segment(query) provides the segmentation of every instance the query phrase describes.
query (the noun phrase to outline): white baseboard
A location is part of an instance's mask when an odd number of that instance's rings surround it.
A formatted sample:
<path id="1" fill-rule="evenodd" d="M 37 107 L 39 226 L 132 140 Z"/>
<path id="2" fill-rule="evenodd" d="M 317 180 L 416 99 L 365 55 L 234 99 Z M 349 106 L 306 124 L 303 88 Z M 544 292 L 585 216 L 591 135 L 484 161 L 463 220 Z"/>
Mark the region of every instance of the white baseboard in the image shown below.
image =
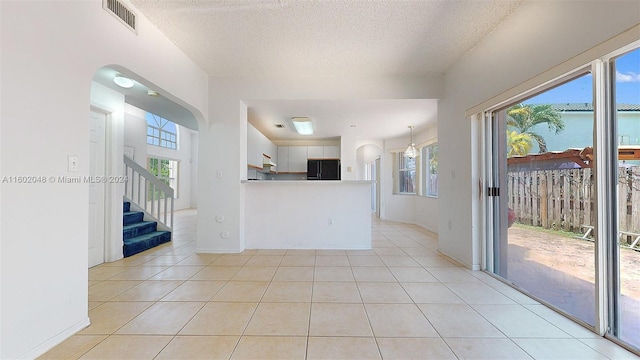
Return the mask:
<path id="1" fill-rule="evenodd" d="M 60 333 L 23 354 L 16 358 L 19 359 L 34 359 L 44 354 L 67 339 L 76 334 L 76 333 L 90 325 L 90 321 L 89 317 L 85 317 L 87 318 L 75 324 L 66 329 Z"/>

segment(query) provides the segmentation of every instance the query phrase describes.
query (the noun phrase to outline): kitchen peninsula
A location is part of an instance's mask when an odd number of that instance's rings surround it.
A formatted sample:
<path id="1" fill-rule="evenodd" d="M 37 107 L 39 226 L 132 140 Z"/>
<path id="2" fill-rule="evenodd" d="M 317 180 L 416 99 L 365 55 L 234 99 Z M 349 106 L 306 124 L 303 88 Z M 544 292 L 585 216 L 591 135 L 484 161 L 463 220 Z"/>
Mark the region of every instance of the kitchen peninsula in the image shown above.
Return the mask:
<path id="1" fill-rule="evenodd" d="M 250 249 L 327 249 L 358 250 L 371 249 L 371 181 L 280 181 L 276 180 L 250 181 L 243 180 L 245 195 L 245 248 Z"/>

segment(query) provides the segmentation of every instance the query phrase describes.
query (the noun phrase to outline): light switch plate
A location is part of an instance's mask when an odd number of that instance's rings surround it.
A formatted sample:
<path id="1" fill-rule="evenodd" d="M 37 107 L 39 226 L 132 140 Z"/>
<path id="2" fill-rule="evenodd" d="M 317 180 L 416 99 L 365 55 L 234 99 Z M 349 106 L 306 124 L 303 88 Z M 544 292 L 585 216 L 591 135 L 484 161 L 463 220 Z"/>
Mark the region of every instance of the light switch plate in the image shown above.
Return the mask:
<path id="1" fill-rule="evenodd" d="M 68 171 L 71 172 L 77 172 L 79 171 L 78 156 L 72 155 L 68 155 Z"/>

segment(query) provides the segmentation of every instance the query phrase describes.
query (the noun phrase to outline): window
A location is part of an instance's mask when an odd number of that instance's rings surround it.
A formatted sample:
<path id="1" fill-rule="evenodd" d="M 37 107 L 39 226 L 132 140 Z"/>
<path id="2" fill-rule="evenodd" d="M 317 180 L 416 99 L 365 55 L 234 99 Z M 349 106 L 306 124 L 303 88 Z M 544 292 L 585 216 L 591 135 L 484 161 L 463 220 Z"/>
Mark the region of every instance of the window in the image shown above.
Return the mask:
<path id="1" fill-rule="evenodd" d="M 415 194 L 416 192 L 415 188 L 416 172 L 416 158 L 411 159 L 404 156 L 404 152 L 400 152 L 396 154 L 396 160 L 398 172 L 397 183 L 397 193 L 402 194 Z"/>
<path id="2" fill-rule="evenodd" d="M 146 114 L 147 128 L 147 144 L 153 145 L 176 150 L 177 148 L 177 125 L 173 122 L 151 113 L 147 112 Z"/>
<path id="3" fill-rule="evenodd" d="M 421 195 L 432 197 L 438 197 L 438 145 L 436 143 L 426 146 L 421 149 L 421 157 L 422 161 L 421 165 L 422 171 L 422 188 Z"/>
<path id="4" fill-rule="evenodd" d="M 148 168 L 149 172 L 157 177 L 174 190 L 174 198 L 178 198 L 178 161 L 173 160 L 154 158 L 149 157 L 148 160 Z M 158 199 L 157 189 L 154 194 L 152 189 L 150 189 L 150 198 Z"/>

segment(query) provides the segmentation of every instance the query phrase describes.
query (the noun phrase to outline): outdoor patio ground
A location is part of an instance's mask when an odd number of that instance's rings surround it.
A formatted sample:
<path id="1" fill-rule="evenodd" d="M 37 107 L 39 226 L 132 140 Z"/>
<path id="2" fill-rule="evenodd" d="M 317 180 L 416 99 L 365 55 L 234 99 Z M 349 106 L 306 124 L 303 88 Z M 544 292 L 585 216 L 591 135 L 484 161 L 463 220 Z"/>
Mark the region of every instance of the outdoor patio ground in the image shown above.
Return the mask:
<path id="1" fill-rule="evenodd" d="M 531 294 L 590 324 L 594 324 L 595 308 L 595 267 L 594 242 L 569 237 L 542 230 L 538 231 L 529 227 L 514 225 L 508 231 L 509 247 L 509 257 L 507 278 L 517 286 Z M 621 306 L 621 338 L 636 345 L 639 340 L 635 338 L 640 331 L 640 252 L 625 248 L 620 248 Z"/>

